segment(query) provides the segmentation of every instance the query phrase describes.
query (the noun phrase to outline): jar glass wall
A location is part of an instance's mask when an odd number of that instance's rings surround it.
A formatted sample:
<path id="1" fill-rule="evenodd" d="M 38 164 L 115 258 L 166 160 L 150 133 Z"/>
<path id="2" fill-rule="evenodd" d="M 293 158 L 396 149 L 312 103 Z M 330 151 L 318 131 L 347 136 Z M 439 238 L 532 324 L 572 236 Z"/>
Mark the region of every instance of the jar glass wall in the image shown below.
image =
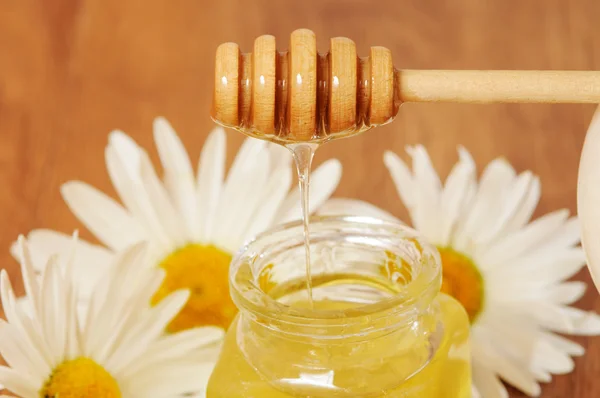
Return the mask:
<path id="1" fill-rule="evenodd" d="M 468 318 L 460 304 L 450 297 L 440 293 L 441 269 L 439 254 L 413 230 L 401 225 L 363 217 L 332 217 L 311 219 L 312 303 L 307 295 L 302 223 L 291 223 L 262 234 L 245 246 L 232 262 L 230 273 L 231 295 L 240 311 L 228 332 L 221 355 L 208 385 L 207 398 L 352 397 L 382 397 L 457 398 L 470 397 L 471 385 Z"/>

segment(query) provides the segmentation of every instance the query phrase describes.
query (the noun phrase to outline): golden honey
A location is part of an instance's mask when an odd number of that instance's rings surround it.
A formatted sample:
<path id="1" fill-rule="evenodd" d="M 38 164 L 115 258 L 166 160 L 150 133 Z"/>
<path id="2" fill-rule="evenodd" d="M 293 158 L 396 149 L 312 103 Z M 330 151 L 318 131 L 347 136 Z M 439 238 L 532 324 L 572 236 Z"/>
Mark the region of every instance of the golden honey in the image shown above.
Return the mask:
<path id="1" fill-rule="evenodd" d="M 221 355 L 208 385 L 207 398 L 362 397 L 468 398 L 471 392 L 470 355 L 468 342 L 469 322 L 465 311 L 457 301 L 439 292 L 441 281 L 439 254 L 411 230 L 399 225 L 359 217 L 341 217 L 311 220 L 312 303 L 307 293 L 303 264 L 305 258 L 301 223 L 287 225 L 262 235 L 246 246 L 233 262 L 230 274 L 232 296 L 240 312 L 228 332 Z"/>

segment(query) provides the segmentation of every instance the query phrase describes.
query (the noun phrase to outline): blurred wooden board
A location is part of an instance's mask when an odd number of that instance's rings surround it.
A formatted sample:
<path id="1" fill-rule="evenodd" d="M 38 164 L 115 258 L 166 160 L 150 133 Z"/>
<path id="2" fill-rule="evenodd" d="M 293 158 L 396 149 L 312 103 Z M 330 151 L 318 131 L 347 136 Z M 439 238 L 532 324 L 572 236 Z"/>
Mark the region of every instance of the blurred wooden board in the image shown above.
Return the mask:
<path id="1" fill-rule="evenodd" d="M 316 32 L 320 51 L 327 50 L 329 37 L 346 36 L 356 41 L 359 55 L 365 55 L 372 44 L 391 48 L 397 68 L 496 69 L 551 69 L 600 70 L 600 2 L 594 0 L 529 2 L 459 0 L 452 2 L 336 0 L 276 1 L 164 1 L 130 2 L 0 0 L 0 239 L 0 262 L 15 279 L 19 272 L 7 249 L 16 236 L 38 226 L 67 231 L 81 227 L 62 202 L 58 186 L 69 179 L 82 179 L 114 195 L 103 164 L 108 131 L 118 127 L 134 137 L 157 160 L 151 133 L 152 117 L 165 115 L 178 131 L 195 162 L 212 124 L 208 115 L 211 98 L 215 46 L 226 41 L 237 41 L 244 50 L 251 51 L 254 38 L 267 32 L 276 36 L 281 49 L 287 48 L 290 31 L 303 26 Z M 574 212 L 577 168 L 585 131 L 595 107 L 590 105 L 494 105 L 410 104 L 402 107 L 396 123 L 355 138 L 325 146 L 317 155 L 317 163 L 335 155 L 344 163 L 344 176 L 336 195 L 368 200 L 402 217 L 406 215 L 382 159 L 384 149 L 402 153 L 406 144 L 424 143 L 444 177 L 456 159 L 456 144 L 463 144 L 472 152 L 479 167 L 502 154 L 519 170 L 531 169 L 541 176 L 543 195 L 537 215 L 565 206 Z M 543 397 L 589 397 L 600 396 L 600 338 L 578 338 L 588 351 L 585 357 L 577 358 L 575 371 L 544 386 Z M 600 311 L 598 294 L 590 289 L 579 306 Z M 228 153 L 234 154 L 243 137 L 234 133 L 228 135 Z M 577 278 L 590 282 L 586 271 Z M 514 398 L 524 396 L 513 391 Z"/>

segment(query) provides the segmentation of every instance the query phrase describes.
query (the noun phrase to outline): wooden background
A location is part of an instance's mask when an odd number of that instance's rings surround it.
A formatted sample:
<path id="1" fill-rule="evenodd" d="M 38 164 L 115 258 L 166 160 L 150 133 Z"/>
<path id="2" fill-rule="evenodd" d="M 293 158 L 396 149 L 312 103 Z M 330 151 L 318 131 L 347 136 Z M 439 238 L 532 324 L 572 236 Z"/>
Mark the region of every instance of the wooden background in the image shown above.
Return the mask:
<path id="1" fill-rule="evenodd" d="M 117 127 L 129 133 L 157 159 L 151 136 L 152 117 L 165 115 L 178 131 L 196 163 L 201 146 L 212 125 L 208 112 L 211 99 L 214 51 L 220 42 L 236 41 L 248 52 L 255 37 L 269 32 L 277 37 L 281 49 L 287 48 L 290 32 L 302 26 L 316 31 L 320 51 L 326 51 L 330 36 L 348 36 L 357 42 L 359 54 L 366 55 L 370 45 L 383 45 L 393 50 L 395 66 L 408 68 L 521 69 L 555 69 L 600 70 L 600 2 L 596 0 L 496 1 L 472 0 L 439 1 L 309 0 L 302 1 L 182 0 L 160 1 L 0 0 L 0 262 L 15 279 L 19 273 L 7 250 L 16 235 L 37 227 L 49 227 L 68 232 L 80 226 L 60 199 L 59 184 L 79 178 L 113 194 L 103 163 L 108 131 Z M 595 107 L 590 105 L 493 105 L 411 104 L 403 106 L 395 123 L 358 137 L 325 146 L 317 155 L 316 163 L 335 155 L 343 162 L 344 174 L 337 195 L 369 200 L 401 217 L 405 214 L 381 157 L 387 148 L 402 153 L 406 144 L 424 143 L 444 177 L 456 159 L 456 144 L 464 144 L 473 154 L 479 167 L 501 154 L 510 160 L 518 170 L 532 169 L 541 176 L 543 195 L 537 215 L 562 207 L 575 211 L 577 166 L 586 128 Z M 542 391 L 545 397 L 600 397 L 600 338 L 579 338 L 589 352 L 577 360 L 573 374 L 558 377 Z M 579 306 L 600 311 L 598 294 L 590 289 Z M 233 132 L 227 136 L 230 155 L 237 149 L 243 137 Z M 590 282 L 586 271 L 577 278 Z"/>

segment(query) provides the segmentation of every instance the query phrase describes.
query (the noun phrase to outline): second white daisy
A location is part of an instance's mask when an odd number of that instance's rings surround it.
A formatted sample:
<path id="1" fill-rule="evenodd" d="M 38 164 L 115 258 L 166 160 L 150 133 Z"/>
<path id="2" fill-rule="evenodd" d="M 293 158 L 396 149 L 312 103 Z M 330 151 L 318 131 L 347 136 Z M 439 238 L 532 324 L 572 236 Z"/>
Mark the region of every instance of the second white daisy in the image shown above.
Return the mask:
<path id="1" fill-rule="evenodd" d="M 154 137 L 164 172 L 164 182 L 158 177 L 146 152 L 124 133 L 117 131 L 111 133 L 106 151 L 106 163 L 109 175 L 123 205 L 83 182 L 68 182 L 62 188 L 63 197 L 73 212 L 106 247 L 81 242 L 78 251 L 82 268 L 74 270 L 83 288 L 91 286 L 103 271 L 101 264 L 111 258 L 117 250 L 140 241 L 149 241 L 149 264 L 163 268 L 167 276 L 152 300 L 156 304 L 172 291 L 184 288 L 191 291 L 190 300 L 168 328 L 170 332 L 201 325 L 228 326 L 237 311 L 229 296 L 227 274 L 232 255 L 248 239 L 275 223 L 288 221 L 300 217 L 299 194 L 297 189 L 289 193 L 293 178 L 290 153 L 283 148 L 253 139 L 245 140 L 225 179 L 225 132 L 217 127 L 209 136 L 204 144 L 196 176 L 182 142 L 165 119 L 157 118 L 154 124 Z M 341 164 L 335 159 L 326 162 L 313 173 L 311 184 L 311 212 L 324 202 L 335 190 L 341 176 Z M 47 230 L 34 230 L 29 235 L 36 266 L 40 271 L 49 255 L 57 251 L 64 253 L 70 239 L 64 234 Z"/>
<path id="2" fill-rule="evenodd" d="M 531 396 L 541 395 L 539 381 L 549 382 L 552 373 L 559 374 L 571 372 L 574 366 L 571 356 L 584 353 L 582 347 L 554 333 L 593 335 L 600 334 L 600 317 L 569 306 L 583 295 L 587 285 L 581 282 L 564 282 L 586 264 L 579 242 L 579 226 L 576 218 L 570 218 L 567 210 L 556 211 L 529 223 L 541 193 L 539 178 L 527 171 L 518 175 L 505 159 L 496 159 L 486 167 L 477 183 L 475 165 L 469 153 L 463 148 L 459 148 L 459 159 L 443 186 L 424 148 L 417 145 L 408 149 L 413 161 L 412 173 L 395 153 L 387 152 L 384 159 L 395 183 L 400 196 L 410 213 L 413 226 L 439 248 L 443 266 L 443 291 L 457 298 L 466 309 L 472 324 L 473 381 L 481 396 L 488 398 L 507 396 L 507 392 L 498 380 L 497 376 Z"/>
<path id="3" fill-rule="evenodd" d="M 76 286 L 71 279 L 73 263 L 68 260 L 65 271 L 51 258 L 40 281 L 35 277 L 29 250 L 23 237 L 18 244 L 29 312 L 18 305 L 5 269 L 0 275 L 0 294 L 7 321 L 0 320 L 0 353 L 9 366 L 0 366 L 0 381 L 7 389 L 23 398 L 54 397 L 88 397 L 109 398 L 132 397 L 175 397 L 190 393 L 203 394 L 214 363 L 212 345 L 219 342 L 223 332 L 214 326 L 163 336 L 164 328 L 183 306 L 190 293 L 186 291 L 173 292 L 158 305 L 150 309 L 148 301 L 164 277 L 164 272 L 158 269 L 148 269 L 139 265 L 144 261 L 143 246 L 138 245 L 123 252 L 107 270 L 93 291 L 86 316 L 81 318 L 77 313 Z"/>
<path id="4" fill-rule="evenodd" d="M 556 211 L 529 223 L 539 201 L 541 191 L 539 178 L 528 171 L 518 174 L 505 159 L 499 158 L 488 164 L 478 182 L 475 164 L 470 154 L 463 147 L 459 148 L 459 159 L 443 185 L 426 151 L 421 145 L 407 148 L 412 160 L 412 170 L 394 153 L 386 152 L 384 161 L 395 183 L 399 196 L 409 212 L 413 226 L 439 249 L 443 268 L 443 291 L 455 297 L 465 308 L 470 318 L 474 391 L 474 397 L 497 398 L 509 397 L 500 378 L 533 397 L 541 394 L 540 382 L 549 382 L 553 374 L 570 373 L 574 367 L 572 356 L 584 354 L 583 347 L 556 334 L 600 335 L 600 317 L 570 306 L 584 294 L 587 286 L 582 282 L 565 280 L 577 273 L 585 264 L 584 254 L 579 244 L 579 226 L 576 218 L 570 218 L 567 210 Z M 330 201 L 324 211 L 328 214 L 360 214 L 386 218 L 390 216 L 374 207 L 359 201 L 339 199 Z"/>

